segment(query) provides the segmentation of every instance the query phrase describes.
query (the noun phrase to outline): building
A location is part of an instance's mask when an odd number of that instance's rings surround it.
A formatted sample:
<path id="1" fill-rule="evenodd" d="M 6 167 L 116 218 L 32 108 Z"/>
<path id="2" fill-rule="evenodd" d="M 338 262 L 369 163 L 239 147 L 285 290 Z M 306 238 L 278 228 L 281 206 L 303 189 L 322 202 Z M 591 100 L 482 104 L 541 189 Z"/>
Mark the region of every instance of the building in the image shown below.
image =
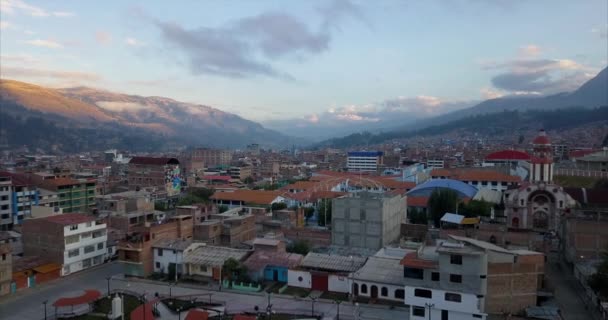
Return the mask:
<path id="1" fill-rule="evenodd" d="M 351 293 L 351 281 L 349 278 L 349 274 L 358 270 L 363 266 L 367 259 L 359 256 L 347 256 L 332 254 L 326 254 L 309 252 L 304 258 L 297 268 L 290 268 L 288 271 L 288 285 L 291 287 L 297 287 L 315 290 L 345 293 Z"/>
<path id="2" fill-rule="evenodd" d="M 154 273 L 175 275 L 176 280 L 183 272 L 183 252 L 191 246 L 194 245 L 192 239 L 183 240 L 181 239 L 162 239 L 155 242 L 152 247 L 154 254 Z"/>
<path id="3" fill-rule="evenodd" d="M 11 252 L 11 246 L 7 243 L 0 243 L 0 296 L 8 295 L 11 291 L 12 273 L 12 262 L 13 260 Z"/>
<path id="4" fill-rule="evenodd" d="M 154 254 L 152 248 L 155 242 L 161 240 L 173 240 L 180 239 L 185 240 L 192 239 L 193 223 L 192 217 L 188 216 L 178 216 L 168 221 L 164 221 L 153 223 L 146 223 L 137 227 L 133 233 L 127 235 L 126 239 L 119 241 L 117 247 L 118 261 L 124 265 L 125 269 L 124 273 L 130 276 L 145 277 L 151 275 L 154 271 Z"/>
<path id="5" fill-rule="evenodd" d="M 507 216 L 507 225 L 512 228 L 521 229 L 532 229 L 540 231 L 552 231 L 557 232 L 560 228 L 561 218 L 577 204 L 560 186 L 553 184 L 553 165 L 551 143 L 544 130 L 541 130 L 538 136 L 533 140 L 534 154 L 531 161 L 529 181 L 517 188 L 508 190 L 504 192 L 505 215 Z"/>
<path id="6" fill-rule="evenodd" d="M 39 200 L 38 205 L 41 206 L 53 208 L 60 208 L 59 196 L 57 192 L 56 192 L 41 188 L 39 188 Z"/>
<path id="7" fill-rule="evenodd" d="M 192 161 L 199 161 L 203 163 L 204 167 L 209 168 L 213 168 L 217 167 L 228 166 L 231 164 L 233 152 L 228 150 L 213 149 L 207 148 L 199 148 L 192 151 L 191 157 Z"/>
<path id="8" fill-rule="evenodd" d="M 23 251 L 22 234 L 18 232 L 14 231 L 0 231 L 0 244 L 9 244 L 11 251 L 12 255 L 19 256 L 23 255 Z"/>
<path id="9" fill-rule="evenodd" d="M 449 179 L 458 180 L 468 184 L 478 189 L 478 190 L 483 188 L 498 191 L 504 191 L 513 186 L 518 185 L 521 181 L 521 177 L 502 173 L 494 170 L 465 168 L 459 168 L 457 169 L 433 169 L 430 174 L 432 179 Z"/>
<path id="10" fill-rule="evenodd" d="M 604 150 L 585 155 L 581 157 L 578 157 L 574 159 L 575 164 L 575 168 L 583 170 L 594 171 L 608 172 L 608 149 L 604 147 Z"/>
<path id="11" fill-rule="evenodd" d="M 221 247 L 209 246 L 197 246 L 184 252 L 184 257 L 183 259 L 185 270 L 184 276 L 193 279 L 199 279 L 210 280 L 208 279 L 219 280 L 222 278 L 221 271 L 226 260 L 230 259 L 234 259 L 238 261 L 242 261 L 252 252 L 248 250 Z"/>
<path id="12" fill-rule="evenodd" d="M 347 153 L 347 170 L 350 172 L 377 172 L 379 167 L 383 165 L 383 152 L 379 151 L 355 151 Z"/>
<path id="13" fill-rule="evenodd" d="M 47 259 L 62 266 L 61 275 L 64 276 L 103 263 L 106 252 L 107 233 L 106 224 L 95 220 L 94 216 L 78 213 L 68 213 L 41 218 L 27 219 L 23 224 L 23 234 L 22 239 L 25 256 L 36 256 Z"/>
<path id="14" fill-rule="evenodd" d="M 253 170 L 251 166 L 235 166 L 237 167 L 233 167 L 229 168 L 228 173 L 232 179 L 238 179 L 241 181 L 243 181 L 253 175 Z"/>
<path id="15" fill-rule="evenodd" d="M 406 198 L 399 195 L 392 196 L 385 194 L 377 194 L 365 192 L 360 192 L 349 197 L 333 199 L 332 204 L 332 245 L 343 247 L 368 249 L 376 251 L 389 244 L 399 240 L 401 223 L 406 221 Z"/>
<path id="16" fill-rule="evenodd" d="M 127 178 L 129 190 L 139 190 L 145 188 L 153 188 L 156 192 L 169 197 L 179 194 L 181 190 L 183 178 L 179 161 L 175 158 L 134 157 L 129 162 Z"/>
<path id="17" fill-rule="evenodd" d="M 229 208 L 248 206 L 262 206 L 269 207 L 274 203 L 285 202 L 285 198 L 281 196 L 282 192 L 278 191 L 250 190 L 236 190 L 232 192 L 215 192 L 210 198 L 217 206 L 223 205 Z"/>
<path id="18" fill-rule="evenodd" d="M 544 254 L 525 250 L 508 250 L 489 243 L 463 237 L 451 236 L 448 241 L 440 241 L 435 245 L 424 245 L 414 252 L 407 253 L 401 261 L 405 283 L 405 304 L 410 305 L 410 319 L 485 319 L 488 313 L 520 313 L 527 307 L 536 305 L 538 292 L 542 285 L 544 272 Z"/>
<path id="19" fill-rule="evenodd" d="M 64 177 L 50 177 L 47 175 L 33 174 L 32 177 L 37 182 L 39 187 L 47 190 L 51 193 L 56 193 L 61 211 L 65 213 L 80 212 L 89 212 L 93 210 L 96 204 L 95 199 L 97 190 L 95 179 L 75 179 Z"/>
<path id="20" fill-rule="evenodd" d="M 0 172 L 0 230 L 12 230 L 14 226 L 21 224 L 24 218 L 31 216 L 32 206 L 38 205 L 39 197 L 39 192 L 32 181 L 24 175 L 6 172 Z"/>
<path id="21" fill-rule="evenodd" d="M 276 252 L 262 250 L 261 252 L 257 250 L 244 261 L 244 266 L 246 266 L 248 273 L 252 280 L 257 282 L 270 281 L 288 283 L 288 270 L 295 268 L 299 265 L 303 258 L 301 254 L 289 253 L 282 251 Z"/>
<path id="22" fill-rule="evenodd" d="M 429 169 L 437 169 L 444 168 L 445 166 L 445 161 L 442 159 L 427 159 L 426 164 L 426 168 Z"/>

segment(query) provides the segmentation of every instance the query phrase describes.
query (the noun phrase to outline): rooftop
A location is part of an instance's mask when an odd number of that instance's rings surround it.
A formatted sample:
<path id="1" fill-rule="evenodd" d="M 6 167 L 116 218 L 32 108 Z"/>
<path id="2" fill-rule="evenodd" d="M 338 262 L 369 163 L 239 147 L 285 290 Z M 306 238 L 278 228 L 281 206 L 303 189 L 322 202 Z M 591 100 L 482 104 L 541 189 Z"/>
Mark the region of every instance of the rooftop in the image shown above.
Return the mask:
<path id="1" fill-rule="evenodd" d="M 95 221 L 95 217 L 91 215 L 80 213 L 67 213 L 63 214 L 55 215 L 39 218 L 36 219 L 44 220 L 53 223 L 64 225 L 71 225 L 89 222 Z"/>
<path id="2" fill-rule="evenodd" d="M 520 182 L 521 178 L 517 176 L 513 176 L 496 171 L 492 170 L 474 169 L 464 169 L 461 168 L 457 169 L 433 169 L 431 173 L 431 177 L 444 177 L 457 180 L 464 181 L 483 181 Z"/>
<path id="3" fill-rule="evenodd" d="M 276 199 L 280 196 L 282 192 L 278 191 L 249 190 L 237 190 L 230 192 L 217 192 L 213 194 L 210 198 L 214 200 L 241 201 L 247 203 L 265 205 L 269 205 Z"/>
<path id="4" fill-rule="evenodd" d="M 504 150 L 500 151 L 494 152 L 486 156 L 485 160 L 492 161 L 517 161 L 515 160 L 530 161 L 530 155 L 524 151 L 512 150 Z"/>
<path id="5" fill-rule="evenodd" d="M 264 268 L 269 265 L 274 266 L 281 267 L 294 268 L 298 266 L 302 260 L 303 256 L 299 254 L 283 252 L 276 252 L 256 251 L 243 263 L 250 270 L 258 271 Z"/>
<path id="6" fill-rule="evenodd" d="M 162 240 L 157 240 L 153 245 L 154 248 L 172 249 L 174 250 L 183 251 L 189 247 L 193 242 L 192 240 L 172 239 L 160 239 Z"/>
<path id="7" fill-rule="evenodd" d="M 231 258 L 238 260 L 242 260 L 252 251 L 232 248 L 209 246 L 200 246 L 193 249 L 185 251 L 183 260 L 186 263 L 201 265 L 218 267 L 223 265 L 225 261 Z"/>
<path id="8" fill-rule="evenodd" d="M 162 166 L 160 165 L 175 164 L 179 164 L 179 162 L 176 158 L 160 157 L 132 157 L 128 164 L 152 165 L 157 165 Z"/>
<path id="9" fill-rule="evenodd" d="M 304 258 L 300 265 L 302 267 L 320 270 L 330 271 L 353 272 L 359 269 L 365 262 L 367 258 L 355 256 L 348 256 L 325 254 L 309 252 Z"/>

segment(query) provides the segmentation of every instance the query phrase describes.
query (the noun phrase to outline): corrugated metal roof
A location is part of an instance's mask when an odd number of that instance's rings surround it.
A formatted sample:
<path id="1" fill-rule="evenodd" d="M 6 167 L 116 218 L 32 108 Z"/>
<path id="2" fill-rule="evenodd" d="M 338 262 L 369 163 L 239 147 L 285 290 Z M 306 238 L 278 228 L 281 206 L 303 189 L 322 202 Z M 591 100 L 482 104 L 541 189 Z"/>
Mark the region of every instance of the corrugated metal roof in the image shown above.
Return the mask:
<path id="1" fill-rule="evenodd" d="M 208 266 L 222 266 L 226 260 L 232 258 L 241 261 L 252 251 L 246 250 L 222 247 L 206 246 L 201 246 L 194 249 L 185 251 L 183 259 L 185 263 Z"/>
<path id="2" fill-rule="evenodd" d="M 301 264 L 301 267 L 321 270 L 343 272 L 352 272 L 358 270 L 365 263 L 366 259 L 365 257 L 335 255 L 316 253 L 311 252 L 306 255 Z"/>
<path id="3" fill-rule="evenodd" d="M 441 219 L 439 220 L 442 222 L 444 222 L 456 224 L 461 224 L 463 219 L 465 218 L 464 216 L 456 214 L 450 213 L 445 213 Z"/>

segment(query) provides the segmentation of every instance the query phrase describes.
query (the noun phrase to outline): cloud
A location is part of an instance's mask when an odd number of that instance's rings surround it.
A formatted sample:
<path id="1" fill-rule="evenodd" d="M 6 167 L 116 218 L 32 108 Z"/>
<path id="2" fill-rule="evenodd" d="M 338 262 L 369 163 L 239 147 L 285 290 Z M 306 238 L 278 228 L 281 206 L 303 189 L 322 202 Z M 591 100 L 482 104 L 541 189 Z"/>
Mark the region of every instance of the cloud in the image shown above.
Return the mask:
<path id="1" fill-rule="evenodd" d="M 12 28 L 12 25 L 7 21 L 0 21 L 0 30 L 8 29 Z"/>
<path id="2" fill-rule="evenodd" d="M 71 12 L 61 11 L 56 11 L 50 12 L 40 7 L 32 5 L 20 0 L 0 0 L 0 12 L 7 14 L 14 14 L 19 13 L 29 15 L 35 17 L 47 17 L 51 16 L 58 17 L 71 17 L 75 15 L 75 14 Z"/>
<path id="3" fill-rule="evenodd" d="M 497 72 L 491 79 L 494 89 L 484 89 L 487 91 L 481 93 L 488 97 L 514 94 L 518 95 L 527 94 L 543 95 L 575 90 L 586 81 L 593 77 L 597 70 L 583 65 L 571 59 L 550 59 L 536 57 L 543 52 L 537 45 L 528 45 L 520 48 L 520 57 L 518 58 L 501 62 L 491 61 L 487 61 L 482 64 L 482 69 Z"/>
<path id="4" fill-rule="evenodd" d="M 48 48 L 55 49 L 63 48 L 63 45 L 55 41 L 51 40 L 36 39 L 34 40 L 29 40 L 24 42 L 26 43 L 35 46 Z"/>
<path id="5" fill-rule="evenodd" d="M 599 35 L 599 37 L 603 39 L 607 39 L 608 37 L 608 24 L 605 25 L 601 27 L 595 27 L 590 30 L 590 32 L 595 34 Z"/>
<path id="6" fill-rule="evenodd" d="M 109 33 L 102 31 L 97 31 L 95 34 L 95 38 L 97 43 L 102 44 L 108 44 L 112 42 L 112 35 Z"/>
<path id="7" fill-rule="evenodd" d="M 128 38 L 125 38 L 125 44 L 130 45 L 128 46 L 133 46 L 137 47 L 138 46 L 143 46 L 147 44 L 135 38 L 130 37 L 126 37 Z"/>
<path id="8" fill-rule="evenodd" d="M 210 74 L 231 77 L 267 76 L 289 80 L 293 80 L 292 76 L 276 69 L 270 62 L 283 58 L 295 58 L 302 60 L 308 56 L 328 51 L 332 36 L 332 31 L 344 17 L 356 17 L 360 16 L 356 6 L 347 1 L 335 1 L 330 6 L 318 9 L 322 21 L 318 27 L 311 27 L 304 21 L 294 16 L 280 12 L 267 12 L 239 19 L 217 27 L 202 27 L 194 29 L 187 29 L 177 23 L 167 22 L 151 19 L 160 31 L 162 40 L 169 49 L 179 52 L 193 75 Z"/>
<path id="9" fill-rule="evenodd" d="M 491 99 L 496 99 L 504 96 L 504 93 L 500 91 L 489 88 L 482 88 L 481 90 L 482 98 L 486 100 Z"/>
<path id="10" fill-rule="evenodd" d="M 68 80 L 76 82 L 93 82 L 100 81 L 102 78 L 98 74 L 78 71 L 61 71 L 45 69 L 16 67 L 14 66 L 5 66 L 1 69 L 2 77 L 13 78 L 34 78 L 60 80 Z"/>

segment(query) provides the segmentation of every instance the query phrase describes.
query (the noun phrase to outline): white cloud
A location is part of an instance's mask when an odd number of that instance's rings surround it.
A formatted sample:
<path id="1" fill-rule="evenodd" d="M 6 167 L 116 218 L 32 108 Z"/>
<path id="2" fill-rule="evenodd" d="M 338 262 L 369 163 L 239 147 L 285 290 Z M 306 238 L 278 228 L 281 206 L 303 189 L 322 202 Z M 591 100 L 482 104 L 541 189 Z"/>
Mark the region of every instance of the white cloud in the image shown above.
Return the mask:
<path id="1" fill-rule="evenodd" d="M 540 47 L 536 45 L 532 44 L 531 44 L 524 46 L 520 47 L 520 53 L 522 56 L 529 57 L 534 57 L 540 55 L 542 51 Z"/>
<path id="2" fill-rule="evenodd" d="M 24 30 L 24 33 L 27 35 L 35 35 L 36 33 L 36 32 L 29 30 Z"/>
<path id="3" fill-rule="evenodd" d="M 12 28 L 12 25 L 7 21 L 0 21 L 0 30 L 3 30 Z"/>
<path id="4" fill-rule="evenodd" d="M 60 11 L 56 11 L 50 12 L 40 7 L 32 5 L 20 0 L 0 0 L 0 12 L 7 14 L 14 14 L 19 13 L 29 15 L 35 17 L 46 17 L 50 16 L 61 17 L 70 17 L 76 15 L 72 12 Z"/>
<path id="5" fill-rule="evenodd" d="M 63 48 L 63 45 L 55 41 L 51 40 L 36 39 L 34 40 L 29 40 L 24 42 L 26 43 L 35 46 L 48 48 L 55 49 Z"/>
<path id="6" fill-rule="evenodd" d="M 76 83 L 81 82 L 93 82 L 101 80 L 101 78 L 98 74 L 78 71 L 64 71 L 52 70 L 41 68 L 27 68 L 11 66 L 5 66 L 0 70 L 2 77 L 13 78 L 30 79 L 32 78 L 41 79 L 68 80 Z M 2 59 L 4 59 L 3 55 Z"/>
<path id="7" fill-rule="evenodd" d="M 498 90 L 497 90 L 490 88 L 482 88 L 481 90 L 482 98 L 486 100 L 489 99 L 495 99 L 504 96 L 504 93 Z"/>
<path id="8" fill-rule="evenodd" d="M 147 44 L 135 38 L 130 37 L 126 37 L 128 38 L 125 38 L 125 44 L 129 45 L 130 46 L 143 46 Z"/>
<path id="9" fill-rule="evenodd" d="M 599 37 L 604 39 L 608 38 L 608 24 L 605 25 L 601 27 L 595 27 L 590 30 L 590 32 L 595 34 L 599 35 Z"/>

